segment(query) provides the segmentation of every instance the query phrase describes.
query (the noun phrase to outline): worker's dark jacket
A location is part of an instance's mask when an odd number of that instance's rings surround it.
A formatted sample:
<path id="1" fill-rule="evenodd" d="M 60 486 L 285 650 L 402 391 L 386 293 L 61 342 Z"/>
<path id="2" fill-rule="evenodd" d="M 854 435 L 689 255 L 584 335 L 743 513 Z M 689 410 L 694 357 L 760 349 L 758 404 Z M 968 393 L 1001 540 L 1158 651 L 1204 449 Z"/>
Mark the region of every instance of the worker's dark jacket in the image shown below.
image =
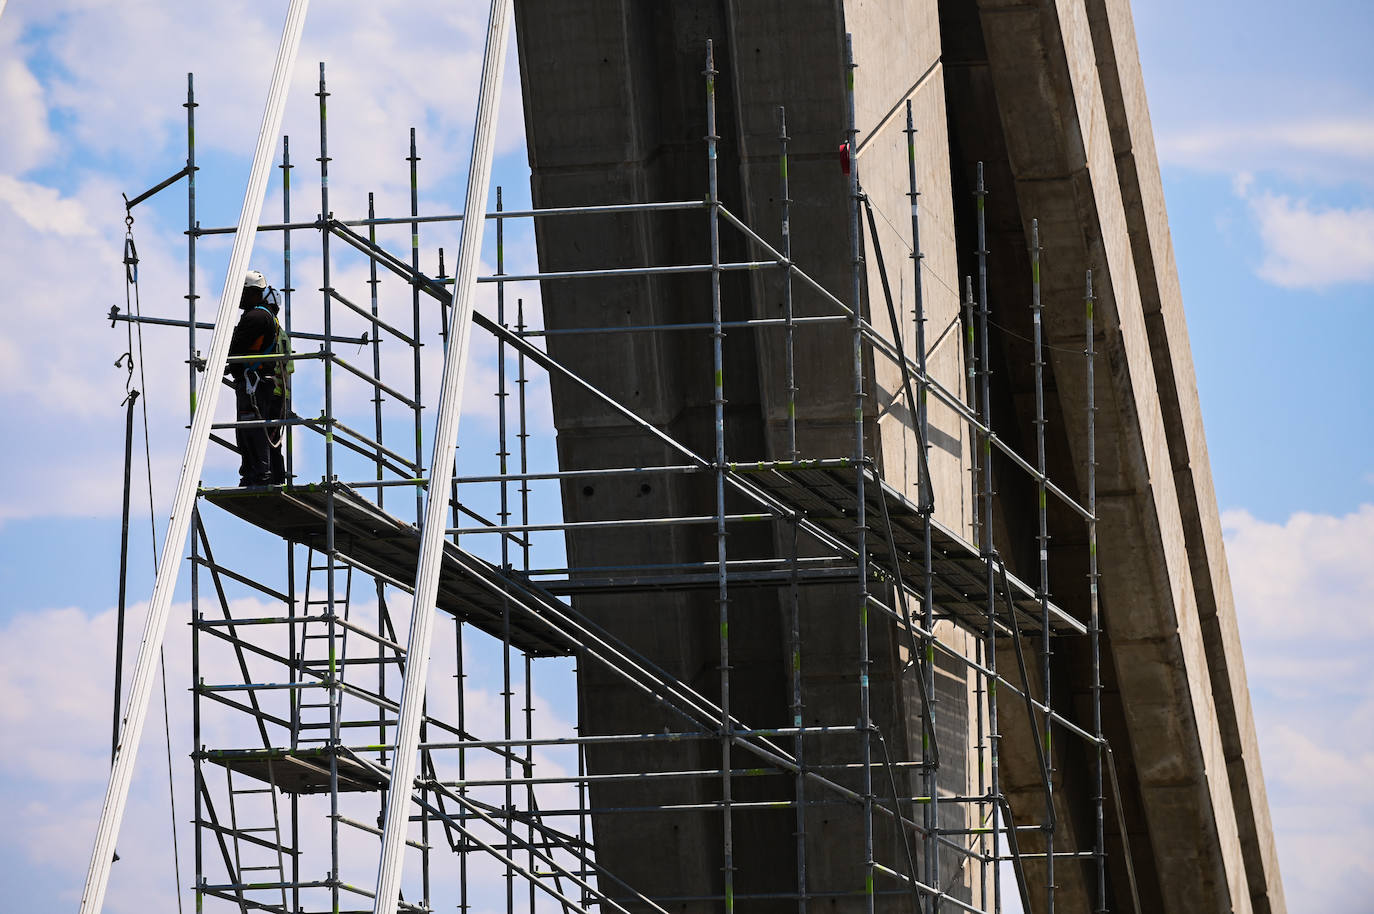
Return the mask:
<path id="1" fill-rule="evenodd" d="M 276 360 L 259 362 L 246 360 L 229 363 L 229 373 L 233 376 L 236 395 L 237 417 L 241 423 L 285 418 L 285 382 L 291 366 Z M 278 484 L 287 481 L 282 452 L 283 428 L 255 426 L 235 429 L 236 443 L 241 454 L 240 486 Z M 278 354 L 281 337 L 275 316 L 263 305 L 244 310 L 231 338 L 230 356 Z"/>
<path id="2" fill-rule="evenodd" d="M 231 338 L 229 354 L 233 356 L 270 353 L 274 351 L 278 336 L 277 322 L 272 313 L 264 307 L 258 306 L 244 311 Z M 267 361 L 256 367 L 262 376 L 275 376 L 279 374 L 279 362 Z M 229 370 L 236 381 L 241 378 L 243 371 L 253 363 L 230 362 Z"/>

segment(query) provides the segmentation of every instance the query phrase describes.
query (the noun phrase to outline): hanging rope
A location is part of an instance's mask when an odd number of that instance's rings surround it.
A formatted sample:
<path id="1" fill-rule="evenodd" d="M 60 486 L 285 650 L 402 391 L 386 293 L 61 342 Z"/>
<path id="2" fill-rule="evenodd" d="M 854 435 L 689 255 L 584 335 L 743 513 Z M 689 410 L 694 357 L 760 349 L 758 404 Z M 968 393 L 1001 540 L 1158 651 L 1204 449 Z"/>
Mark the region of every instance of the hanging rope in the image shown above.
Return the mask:
<path id="1" fill-rule="evenodd" d="M 127 322 L 128 348 L 115 365 L 127 360 L 125 403 L 129 408 L 128 437 L 132 438 L 132 411 L 139 398 L 139 389 L 130 389 L 136 361 L 140 388 L 147 389 L 144 361 L 138 272 L 139 259 L 132 232 L 134 219 L 130 211 L 126 216 L 126 232 L 123 261 L 126 269 L 126 313 L 131 313 L 135 319 Z M 160 654 L 163 705 L 174 872 L 174 893 L 179 914 L 182 910 L 180 864 L 170 731 L 170 719 L 164 647 Z M 158 563 L 156 518 L 151 471 L 151 451 L 147 399 L 144 395 L 141 408 L 153 572 L 156 577 Z M 120 644 L 117 654 L 116 675 L 117 683 L 122 675 L 123 587 L 123 564 L 121 570 L 121 593 L 119 626 Z M 128 471 L 129 442 L 126 442 L 125 507 L 125 532 L 127 538 L 129 476 Z M 133 355 L 136 347 L 137 359 Z"/>

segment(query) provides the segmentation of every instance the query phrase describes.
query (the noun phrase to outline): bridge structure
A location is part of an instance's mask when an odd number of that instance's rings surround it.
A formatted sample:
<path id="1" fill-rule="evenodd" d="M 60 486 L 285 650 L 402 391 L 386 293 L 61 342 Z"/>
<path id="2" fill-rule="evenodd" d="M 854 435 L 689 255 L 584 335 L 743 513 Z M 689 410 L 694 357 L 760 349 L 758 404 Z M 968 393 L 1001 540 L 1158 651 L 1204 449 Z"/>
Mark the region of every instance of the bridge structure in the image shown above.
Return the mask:
<path id="1" fill-rule="evenodd" d="M 193 397 L 182 536 L 189 529 L 193 643 L 194 889 L 200 906 L 277 912 L 458 909 L 649 911 L 1285 911 L 1148 114 L 1126 0 L 721 3 L 515 0 L 533 209 L 487 208 L 492 112 L 506 28 L 505 2 L 494 2 L 465 214 L 422 213 L 418 133 L 409 136 L 410 213 L 336 217 L 329 197 L 326 68 L 319 67 L 318 211 L 302 219 L 290 147 L 267 117 L 255 165 L 278 156 L 284 211 L 269 224 L 247 205 L 239 227 L 201 227 L 195 212 L 194 90 L 187 97 L 188 314 L 169 318 L 111 312 L 116 321 L 184 328 Z M 197 321 L 196 245 L 215 234 L 276 239 L 295 376 L 286 419 L 211 421 L 232 306 Z M 200 459 L 233 428 L 289 427 L 289 484 L 249 489 L 200 485 Z M 160 635 L 151 612 L 83 907 L 98 911 L 141 722 L 137 705 Z M 462 437 L 465 457 L 453 466 L 464 377 L 490 379 L 496 427 Z M 520 221 L 533 227 L 538 268 L 509 273 L 501 240 Z M 554 434 L 541 433 L 526 397 L 536 375 L 549 386 Z M 537 695 L 576 693 L 575 727 L 544 718 Z M 462 227 L 453 277 L 427 232 Z M 172 526 L 160 593 L 184 554 Z M 494 272 L 478 264 L 485 225 L 492 225 Z M 318 236 L 319 261 L 301 263 L 301 233 Z"/>

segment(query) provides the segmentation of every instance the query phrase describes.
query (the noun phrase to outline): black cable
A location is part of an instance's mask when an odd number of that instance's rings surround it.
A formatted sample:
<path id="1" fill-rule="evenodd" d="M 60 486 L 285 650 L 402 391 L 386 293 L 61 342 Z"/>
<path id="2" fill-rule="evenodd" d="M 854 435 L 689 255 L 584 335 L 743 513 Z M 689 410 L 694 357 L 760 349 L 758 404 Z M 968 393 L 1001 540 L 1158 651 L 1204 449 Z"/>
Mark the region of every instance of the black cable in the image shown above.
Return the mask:
<path id="1" fill-rule="evenodd" d="M 179 850 L 170 731 L 170 720 L 164 645 L 160 650 L 161 681 L 164 712 L 164 728 L 168 767 L 168 778 L 175 885 L 175 894 L 179 914 L 182 912 L 181 887 L 182 883 L 179 862 Z M 144 395 L 142 405 L 142 417 L 153 570 L 156 577 L 159 560 L 157 542 L 156 518 L 151 471 L 151 455 L 147 399 Z M 132 286 L 134 315 L 141 318 L 141 304 L 138 281 L 138 258 L 132 234 L 133 218 L 131 214 L 126 217 L 127 228 L 125 250 L 126 280 L 126 309 L 128 305 L 128 288 Z M 146 391 L 141 321 L 128 322 L 137 325 L 137 364 L 140 386 Z M 128 381 L 132 379 L 134 364 L 131 345 Z M 131 391 L 131 397 L 138 397 L 137 391 Z M 127 496 L 127 478 L 126 474 L 126 500 Z"/>

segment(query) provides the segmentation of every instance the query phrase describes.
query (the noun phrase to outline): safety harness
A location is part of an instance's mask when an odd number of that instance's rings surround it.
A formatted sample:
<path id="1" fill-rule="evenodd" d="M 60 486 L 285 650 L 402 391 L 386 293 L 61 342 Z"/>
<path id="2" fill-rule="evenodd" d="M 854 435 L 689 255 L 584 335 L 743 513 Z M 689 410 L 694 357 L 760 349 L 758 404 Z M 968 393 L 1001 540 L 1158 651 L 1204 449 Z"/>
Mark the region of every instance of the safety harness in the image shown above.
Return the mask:
<path id="1" fill-rule="evenodd" d="M 275 330 L 274 342 L 262 355 L 281 355 L 289 358 L 270 362 L 253 362 L 245 366 L 243 373 L 243 383 L 254 413 L 259 420 L 267 421 L 269 417 L 262 416 L 255 394 L 260 384 L 269 377 L 274 381 L 273 395 L 281 398 L 281 414 L 270 419 L 285 419 L 287 410 L 286 396 L 289 389 L 288 376 L 294 372 L 294 361 L 290 359 L 291 351 L 288 335 L 271 309 L 261 304 L 255 306 L 254 310 L 261 309 L 271 317 Z M 284 432 L 284 427 L 269 427 L 264 430 L 272 447 L 280 446 Z M 277 368 L 268 366 L 282 366 Z"/>

